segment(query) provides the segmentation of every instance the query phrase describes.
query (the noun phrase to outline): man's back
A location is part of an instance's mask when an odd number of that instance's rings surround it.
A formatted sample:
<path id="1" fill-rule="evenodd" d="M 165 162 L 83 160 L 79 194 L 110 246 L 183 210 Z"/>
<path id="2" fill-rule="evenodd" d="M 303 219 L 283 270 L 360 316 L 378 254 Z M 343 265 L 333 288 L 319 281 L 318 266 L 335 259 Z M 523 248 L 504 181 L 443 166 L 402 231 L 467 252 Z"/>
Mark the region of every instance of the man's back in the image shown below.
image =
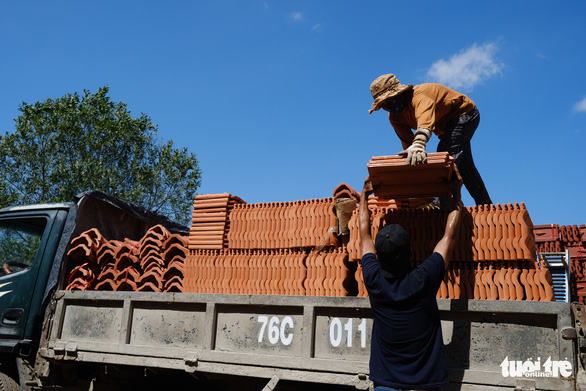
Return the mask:
<path id="1" fill-rule="evenodd" d="M 370 378 L 378 385 L 402 388 L 421 387 L 439 387 L 448 385 L 447 370 L 436 295 L 444 275 L 445 268 L 442 256 L 438 253 L 433 254 L 419 266 L 400 278 L 386 278 L 381 275 L 379 263 L 373 253 L 364 254 L 362 264 L 364 277 L 374 315 L 371 350 L 370 371 Z"/>

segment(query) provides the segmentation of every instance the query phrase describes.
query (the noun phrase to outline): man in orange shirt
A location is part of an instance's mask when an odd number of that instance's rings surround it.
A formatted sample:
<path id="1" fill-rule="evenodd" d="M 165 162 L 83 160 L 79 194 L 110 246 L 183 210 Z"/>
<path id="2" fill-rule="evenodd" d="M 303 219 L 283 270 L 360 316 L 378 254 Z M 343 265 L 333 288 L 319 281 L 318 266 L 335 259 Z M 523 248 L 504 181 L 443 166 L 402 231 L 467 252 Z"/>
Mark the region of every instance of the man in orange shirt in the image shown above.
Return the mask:
<path id="1" fill-rule="evenodd" d="M 428 83 L 414 86 L 400 84 L 394 74 L 387 74 L 379 77 L 372 83 L 370 88 L 374 101 L 369 113 L 382 109 L 388 112 L 391 124 L 402 143 L 404 150 L 397 154 L 407 158 L 407 163 L 413 165 L 426 162 L 426 144 L 434 132 L 439 138 L 437 152 L 448 152 L 454 159 L 466 187 L 477 205 L 492 203 L 483 181 L 473 161 L 470 143 L 480 119 L 479 112 L 474 103 L 469 97 L 440 84 Z"/>

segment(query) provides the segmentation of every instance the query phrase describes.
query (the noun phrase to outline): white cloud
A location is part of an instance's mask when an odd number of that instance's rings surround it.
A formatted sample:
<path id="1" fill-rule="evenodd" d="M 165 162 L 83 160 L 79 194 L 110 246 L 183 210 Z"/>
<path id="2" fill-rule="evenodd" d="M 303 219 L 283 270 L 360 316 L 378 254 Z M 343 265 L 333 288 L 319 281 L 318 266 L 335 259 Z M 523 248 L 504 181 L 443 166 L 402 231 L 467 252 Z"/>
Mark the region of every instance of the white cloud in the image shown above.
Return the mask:
<path id="1" fill-rule="evenodd" d="M 300 12 L 294 12 L 289 15 L 293 21 L 299 21 L 303 20 L 303 14 Z"/>
<path id="2" fill-rule="evenodd" d="M 493 43 L 488 43 L 481 46 L 475 44 L 469 48 L 462 51 L 447 60 L 441 59 L 432 64 L 430 68 L 427 72 L 427 76 L 433 80 L 455 89 L 471 90 L 476 85 L 485 79 L 501 71 L 504 65 L 495 58 L 495 53 L 498 47 Z"/>
<path id="3" fill-rule="evenodd" d="M 580 101 L 573 106 L 573 110 L 577 112 L 586 112 L 586 97 Z"/>

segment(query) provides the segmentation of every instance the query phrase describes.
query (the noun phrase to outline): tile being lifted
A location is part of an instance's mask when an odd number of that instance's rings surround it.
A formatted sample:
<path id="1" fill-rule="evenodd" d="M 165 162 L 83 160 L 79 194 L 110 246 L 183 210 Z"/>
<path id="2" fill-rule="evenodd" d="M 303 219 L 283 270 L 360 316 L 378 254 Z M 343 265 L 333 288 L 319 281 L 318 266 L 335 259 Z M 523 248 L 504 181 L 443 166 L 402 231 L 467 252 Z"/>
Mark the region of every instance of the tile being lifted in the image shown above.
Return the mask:
<path id="1" fill-rule="evenodd" d="M 427 163 L 414 166 L 407 165 L 406 159 L 398 156 L 374 156 L 367 165 L 374 192 L 377 197 L 389 199 L 396 199 L 438 196 L 447 196 L 451 194 L 448 185 L 455 167 L 453 159 L 446 151 L 437 153 L 428 153 L 427 158 Z"/>
<path id="2" fill-rule="evenodd" d="M 361 194 L 346 183 L 342 183 L 336 187 L 333 191 L 333 196 L 335 199 L 342 198 L 352 198 L 356 200 L 358 203 L 360 200 Z"/>

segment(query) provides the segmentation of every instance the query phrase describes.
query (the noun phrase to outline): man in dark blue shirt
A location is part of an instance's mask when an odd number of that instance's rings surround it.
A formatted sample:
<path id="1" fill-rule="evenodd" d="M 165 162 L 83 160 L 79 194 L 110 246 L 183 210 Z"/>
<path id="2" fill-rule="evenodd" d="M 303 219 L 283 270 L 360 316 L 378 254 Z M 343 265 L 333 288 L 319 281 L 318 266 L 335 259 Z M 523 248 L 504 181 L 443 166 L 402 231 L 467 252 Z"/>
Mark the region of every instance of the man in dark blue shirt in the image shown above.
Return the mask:
<path id="1" fill-rule="evenodd" d="M 360 227 L 363 275 L 374 316 L 372 332 L 370 364 L 370 379 L 375 383 L 375 391 L 420 389 L 437 390 L 448 385 L 448 375 L 436 295 L 449 263 L 449 256 L 455 244 L 455 237 L 460 221 L 460 192 L 461 182 L 456 179 L 459 175 L 455 174 L 452 182 L 453 208 L 448 217 L 444 236 L 437 244 L 432 255 L 411 271 L 409 266 L 410 250 L 410 240 L 406 231 L 399 225 L 394 224 L 386 226 L 379 231 L 374 242 L 371 235 L 370 212 L 368 208 L 368 197 L 373 191 L 369 177 L 365 181 L 360 202 Z"/>

